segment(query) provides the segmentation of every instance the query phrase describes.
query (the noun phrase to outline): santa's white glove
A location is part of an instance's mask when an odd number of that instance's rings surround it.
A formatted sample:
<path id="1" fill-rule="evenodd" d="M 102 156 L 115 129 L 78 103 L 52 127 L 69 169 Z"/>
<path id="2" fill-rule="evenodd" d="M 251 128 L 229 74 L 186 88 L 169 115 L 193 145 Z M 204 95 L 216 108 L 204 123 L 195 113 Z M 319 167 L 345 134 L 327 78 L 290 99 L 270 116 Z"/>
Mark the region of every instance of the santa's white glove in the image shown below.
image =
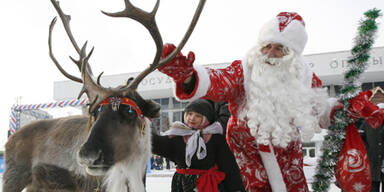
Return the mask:
<path id="1" fill-rule="evenodd" d="M 337 99 L 335 98 L 330 98 L 326 100 L 328 104 L 325 108 L 324 113 L 320 116 L 319 123 L 320 127 L 324 129 L 327 129 L 331 124 L 331 119 L 333 115 L 332 111 L 336 109 L 339 107 L 336 107 L 339 103 Z"/>

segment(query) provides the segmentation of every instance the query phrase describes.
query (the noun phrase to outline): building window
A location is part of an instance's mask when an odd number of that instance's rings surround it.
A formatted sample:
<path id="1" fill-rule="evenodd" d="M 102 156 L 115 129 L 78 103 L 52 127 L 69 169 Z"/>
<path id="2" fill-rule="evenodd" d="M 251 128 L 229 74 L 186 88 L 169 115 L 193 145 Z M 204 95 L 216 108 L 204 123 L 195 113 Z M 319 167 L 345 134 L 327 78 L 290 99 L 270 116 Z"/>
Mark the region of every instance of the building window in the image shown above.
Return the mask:
<path id="1" fill-rule="evenodd" d="M 156 130 L 157 135 L 159 132 L 160 134 L 160 118 L 153 118 L 152 120 L 152 124 L 151 124 L 153 129 Z"/>
<path id="2" fill-rule="evenodd" d="M 169 98 L 163 98 L 159 99 L 153 99 L 153 101 L 161 105 L 161 109 L 168 109 L 169 107 Z"/>
<path id="3" fill-rule="evenodd" d="M 182 107 L 182 103 L 177 100 L 178 99 L 172 98 L 173 106 L 174 109 L 181 109 Z"/>
<path id="4" fill-rule="evenodd" d="M 307 155 L 307 150 L 303 149 L 303 157 L 306 157 Z"/>
<path id="5" fill-rule="evenodd" d="M 160 122 L 160 126 L 161 124 L 160 131 L 162 131 L 163 132 L 168 130 L 169 128 L 169 116 L 168 112 L 163 112 L 161 113 Z"/>
<path id="6" fill-rule="evenodd" d="M 190 102 L 181 102 L 182 108 L 184 109 L 189 103 Z"/>
<path id="7" fill-rule="evenodd" d="M 156 131 L 158 133 L 166 131 L 169 129 L 169 116 L 168 112 L 161 112 L 161 116 L 158 118 L 153 118 L 152 121 L 152 129 L 153 127 Z"/>
<path id="8" fill-rule="evenodd" d="M 315 157 L 315 148 L 310 148 L 309 151 L 309 156 L 311 157 Z"/>
<path id="9" fill-rule="evenodd" d="M 334 85 L 334 87 L 336 95 L 337 96 L 341 94 L 342 85 Z"/>
<path id="10" fill-rule="evenodd" d="M 362 90 L 364 91 L 369 90 L 373 88 L 373 83 L 369 82 L 370 83 L 363 83 L 362 86 Z"/>
<path id="11" fill-rule="evenodd" d="M 313 142 L 309 142 L 311 143 L 304 143 L 302 144 L 303 148 L 302 146 L 303 150 L 303 156 L 305 157 L 307 156 L 312 158 L 316 156 L 316 152 L 315 143 Z"/>
<path id="12" fill-rule="evenodd" d="M 374 88 L 378 86 L 382 88 L 383 90 L 384 88 L 384 81 L 380 82 L 374 82 L 374 87 L 373 85 Z"/>
<path id="13" fill-rule="evenodd" d="M 312 148 L 303 148 L 303 156 L 305 157 L 309 156 L 308 157 L 314 158 L 316 155 L 315 151 L 316 151 L 314 147 Z"/>
<path id="14" fill-rule="evenodd" d="M 164 109 L 168 109 L 169 107 L 169 98 L 161 98 L 160 100 L 161 108 Z"/>
<path id="15" fill-rule="evenodd" d="M 160 99 L 153 99 L 153 101 L 159 104 L 160 104 Z"/>
<path id="16" fill-rule="evenodd" d="M 183 111 L 176 111 L 178 112 L 173 112 L 173 121 L 182 121 L 183 115 Z"/>

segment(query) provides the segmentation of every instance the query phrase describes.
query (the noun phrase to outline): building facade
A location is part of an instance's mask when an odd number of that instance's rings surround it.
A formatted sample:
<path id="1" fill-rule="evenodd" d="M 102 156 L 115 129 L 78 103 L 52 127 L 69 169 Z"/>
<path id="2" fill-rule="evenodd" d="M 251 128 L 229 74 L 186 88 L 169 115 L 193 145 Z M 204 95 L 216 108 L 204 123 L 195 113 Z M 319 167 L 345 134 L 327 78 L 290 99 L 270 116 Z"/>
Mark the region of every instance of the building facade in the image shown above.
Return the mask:
<path id="1" fill-rule="evenodd" d="M 140 84 L 137 91 L 146 99 L 152 99 L 161 105 L 161 117 L 154 120 L 153 125 L 160 131 L 164 131 L 168 129 L 170 122 L 182 120 L 182 111 L 187 103 L 176 100 L 173 93 L 173 82 L 169 77 L 157 71 L 148 75 Z M 335 97 L 339 95 L 343 82 L 343 74 L 348 68 L 347 60 L 350 55 L 350 51 L 333 52 L 307 55 L 304 55 L 304 60 L 319 77 L 323 81 L 323 85 L 327 87 L 330 95 Z M 377 47 L 372 49 L 366 72 L 362 76 L 360 82 L 363 90 L 371 89 L 377 87 L 384 89 L 384 47 Z M 70 100 L 76 98 L 81 89 L 81 85 L 72 81 L 59 81 L 54 83 L 54 100 Z M 134 77 L 140 73 L 138 72 L 134 73 L 128 73 L 115 75 L 105 76 L 101 78 L 101 84 L 106 87 L 113 87 L 124 84 L 129 77 Z M 305 144 L 305 148 L 308 148 L 307 154 L 316 154 L 319 152 L 322 136 L 316 136 L 313 143 Z M 227 63 L 223 63 L 203 65 L 213 68 L 223 68 L 230 65 L 231 61 Z"/>

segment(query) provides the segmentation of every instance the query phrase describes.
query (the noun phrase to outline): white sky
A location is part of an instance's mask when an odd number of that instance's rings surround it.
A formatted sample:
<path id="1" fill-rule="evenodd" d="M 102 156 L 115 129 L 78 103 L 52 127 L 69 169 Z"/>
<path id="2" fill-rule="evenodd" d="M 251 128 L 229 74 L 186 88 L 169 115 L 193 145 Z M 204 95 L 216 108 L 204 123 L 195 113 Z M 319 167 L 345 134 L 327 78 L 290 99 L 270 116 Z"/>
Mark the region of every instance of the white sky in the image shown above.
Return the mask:
<path id="1" fill-rule="evenodd" d="M 186 53 L 190 50 L 195 51 L 197 64 L 229 62 L 235 59 L 241 59 L 254 44 L 261 25 L 281 11 L 296 11 L 304 18 L 309 39 L 303 54 L 318 53 L 347 50 L 351 48 L 358 24 L 365 11 L 372 8 L 384 9 L 384 0 L 273 0 L 264 1 L 250 0 L 207 0 L 206 4 L 194 32 L 182 52 Z M 2 92 L 0 107 L 0 149 L 6 141 L 6 135 L 9 125 L 10 108 L 16 102 L 16 98 L 21 96 L 21 104 L 31 104 L 44 103 L 53 101 L 53 81 L 68 80 L 59 72 L 49 58 L 47 41 L 48 37 L 48 27 L 52 18 L 57 15 L 49 0 L 42 1 L 18 0 L 16 1 L 0 1 L 0 62 L 3 69 L 0 73 Z M 152 61 L 155 52 L 155 45 L 147 31 L 135 21 L 124 18 L 111 18 L 102 14 L 100 10 L 110 12 L 121 11 L 124 5 L 123 0 L 61 0 L 60 4 L 65 13 L 72 15 L 71 28 L 79 45 L 88 40 L 88 49 L 95 45 L 95 51 L 90 62 L 96 75 L 103 71 L 105 75 L 141 71 Z M 176 44 L 180 41 L 191 20 L 194 10 L 198 4 L 198 0 L 163 0 L 160 4 L 156 19 L 164 42 L 172 42 Z M 58 21 L 53 34 L 53 45 L 55 55 L 66 70 L 79 77 L 77 69 L 73 63 L 68 59 L 69 54 L 77 58 L 63 29 L 60 21 Z M 155 0 L 131 0 L 135 5 L 149 11 L 155 5 Z M 384 26 L 380 25 L 375 46 L 384 46 Z M 379 21 L 383 23 L 384 19 L 380 17 Z"/>

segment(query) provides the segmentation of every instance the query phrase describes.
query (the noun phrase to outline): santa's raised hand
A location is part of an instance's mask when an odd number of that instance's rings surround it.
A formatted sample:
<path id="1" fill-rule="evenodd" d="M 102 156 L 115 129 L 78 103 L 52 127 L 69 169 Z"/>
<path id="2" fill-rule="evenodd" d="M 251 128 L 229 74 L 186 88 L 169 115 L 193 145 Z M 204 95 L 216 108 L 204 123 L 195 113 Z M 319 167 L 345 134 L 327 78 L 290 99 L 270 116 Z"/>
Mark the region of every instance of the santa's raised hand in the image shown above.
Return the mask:
<path id="1" fill-rule="evenodd" d="M 165 65 L 161 67 L 158 68 L 159 71 L 171 77 L 176 82 L 182 82 L 193 74 L 193 63 L 195 59 L 195 57 L 194 53 L 190 51 L 187 57 L 185 56 L 180 52 L 175 58 Z M 167 56 L 172 53 L 172 51 L 176 48 L 175 45 L 171 44 L 165 44 L 163 47 L 161 58 L 165 58 Z"/>

